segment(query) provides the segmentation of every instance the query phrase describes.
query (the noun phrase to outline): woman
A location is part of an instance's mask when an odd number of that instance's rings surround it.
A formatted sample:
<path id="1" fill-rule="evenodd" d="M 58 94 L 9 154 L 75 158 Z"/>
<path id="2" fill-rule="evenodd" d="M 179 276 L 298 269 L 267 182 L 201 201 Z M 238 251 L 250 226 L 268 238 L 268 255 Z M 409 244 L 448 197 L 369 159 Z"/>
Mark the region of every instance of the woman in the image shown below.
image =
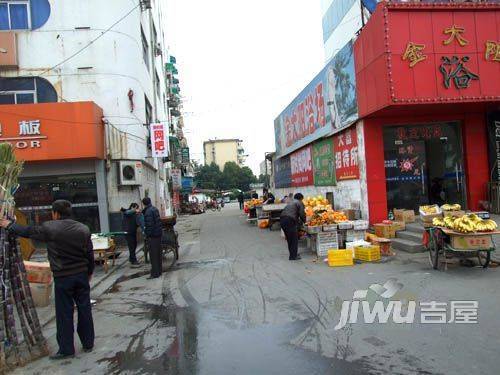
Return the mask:
<path id="1" fill-rule="evenodd" d="M 139 227 L 144 228 L 143 217 L 138 204 L 132 202 L 128 210 L 123 208 L 121 209 L 122 213 L 122 230 L 127 233 L 126 235 L 126 239 L 129 250 L 129 261 L 133 267 L 140 266 L 136 256 L 137 240 L 137 228 Z"/>

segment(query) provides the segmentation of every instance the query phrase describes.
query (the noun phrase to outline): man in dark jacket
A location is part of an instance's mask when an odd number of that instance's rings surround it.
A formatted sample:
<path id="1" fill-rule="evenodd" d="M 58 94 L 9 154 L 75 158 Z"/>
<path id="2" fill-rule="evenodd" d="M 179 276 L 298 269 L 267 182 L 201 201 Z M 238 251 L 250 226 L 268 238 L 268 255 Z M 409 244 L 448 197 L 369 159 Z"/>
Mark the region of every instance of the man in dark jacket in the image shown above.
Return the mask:
<path id="1" fill-rule="evenodd" d="M 137 242 L 137 228 L 140 227 L 144 230 L 143 216 L 141 212 L 137 203 L 132 203 L 128 210 L 123 208 L 121 209 L 122 213 L 122 230 L 127 233 L 125 237 L 126 237 L 127 244 L 129 249 L 129 261 L 133 268 L 139 266 L 136 254 Z"/>
<path id="2" fill-rule="evenodd" d="M 90 287 L 89 282 L 92 276 L 94 268 L 94 257 L 90 231 L 87 226 L 71 219 L 71 202 L 64 200 L 57 200 L 52 205 L 52 220 L 45 222 L 40 226 L 31 226 L 25 227 L 4 219 L 0 219 L 0 226 L 22 237 L 29 238 L 47 243 L 48 258 L 54 277 L 57 332 L 58 352 L 49 358 L 56 360 L 75 356 L 73 316 L 75 303 L 78 311 L 78 320 L 77 331 L 85 352 L 92 351 L 94 344 L 94 330 L 90 298 Z"/>
<path id="3" fill-rule="evenodd" d="M 149 251 L 151 263 L 151 274 L 149 279 L 152 279 L 160 277 L 162 273 L 162 259 L 161 244 L 162 228 L 159 211 L 156 207 L 152 206 L 151 199 L 147 197 L 142 200 L 144 207 L 143 212 L 145 228 L 144 230 L 149 246 Z"/>
<path id="4" fill-rule="evenodd" d="M 289 202 L 282 212 L 280 218 L 280 224 L 285 234 L 288 246 L 289 254 L 289 260 L 298 260 L 302 258 L 298 254 L 298 226 L 301 221 L 305 223 L 306 221 L 305 208 L 303 202 L 303 195 L 300 193 L 296 193 L 294 197 L 293 201 Z"/>
<path id="5" fill-rule="evenodd" d="M 238 200 L 240 209 L 241 211 L 244 207 L 244 197 L 243 192 L 240 192 L 238 196 Z"/>

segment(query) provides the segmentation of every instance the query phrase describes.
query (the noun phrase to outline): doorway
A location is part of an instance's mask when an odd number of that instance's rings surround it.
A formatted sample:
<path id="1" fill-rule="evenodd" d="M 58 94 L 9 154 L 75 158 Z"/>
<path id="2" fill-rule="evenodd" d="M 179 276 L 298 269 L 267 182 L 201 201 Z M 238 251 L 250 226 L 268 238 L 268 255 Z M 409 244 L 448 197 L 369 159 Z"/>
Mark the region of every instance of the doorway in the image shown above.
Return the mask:
<path id="1" fill-rule="evenodd" d="M 463 150 L 460 123 L 455 122 L 415 125 L 393 126 L 384 127 L 384 151 L 387 197 L 388 209 L 403 208 L 418 211 L 419 206 L 429 204 L 459 203 L 464 209 L 466 207 L 465 180 L 463 169 Z"/>

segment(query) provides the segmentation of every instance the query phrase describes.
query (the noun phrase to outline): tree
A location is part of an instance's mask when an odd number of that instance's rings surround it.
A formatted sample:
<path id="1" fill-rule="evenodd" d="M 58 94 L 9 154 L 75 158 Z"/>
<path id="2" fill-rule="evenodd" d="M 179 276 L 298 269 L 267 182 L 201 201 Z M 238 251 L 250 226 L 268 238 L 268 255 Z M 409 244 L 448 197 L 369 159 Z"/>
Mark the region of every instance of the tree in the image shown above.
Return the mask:
<path id="1" fill-rule="evenodd" d="M 209 189 L 216 190 L 221 189 L 222 176 L 222 172 L 221 172 L 219 167 L 214 163 L 210 165 L 205 165 L 200 168 L 196 174 L 194 180 L 197 187 L 204 189 Z"/>
<path id="2" fill-rule="evenodd" d="M 246 191 L 250 189 L 249 184 L 257 182 L 257 179 L 250 168 L 245 166 L 245 167 L 241 168 L 241 173 L 240 182 L 241 190 Z"/>

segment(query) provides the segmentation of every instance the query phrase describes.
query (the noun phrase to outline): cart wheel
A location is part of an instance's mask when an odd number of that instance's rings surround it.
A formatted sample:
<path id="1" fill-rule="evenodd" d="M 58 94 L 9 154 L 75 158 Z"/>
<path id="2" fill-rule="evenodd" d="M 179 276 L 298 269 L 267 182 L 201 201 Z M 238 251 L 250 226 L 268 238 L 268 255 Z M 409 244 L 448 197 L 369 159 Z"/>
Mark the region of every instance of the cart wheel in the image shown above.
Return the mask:
<path id="1" fill-rule="evenodd" d="M 170 269 L 176 262 L 178 258 L 178 254 L 177 250 L 174 246 L 170 245 L 162 245 L 162 269 L 165 271 Z"/>
<path id="2" fill-rule="evenodd" d="M 478 259 L 479 263 L 483 268 L 487 268 L 490 262 L 491 256 L 491 252 L 489 251 L 478 251 Z"/>
<path id="3" fill-rule="evenodd" d="M 434 241 L 433 241 L 429 243 L 429 259 L 430 263 L 433 268 L 433 269 L 437 270 L 439 265 L 439 249 L 437 245 Z"/>
<path id="4" fill-rule="evenodd" d="M 444 245 L 442 236 L 440 230 L 430 231 L 429 248 L 429 261 L 434 270 L 443 269 L 446 261 L 445 253 L 442 250 Z M 442 257 L 443 262 L 440 261 L 440 252 Z"/>

